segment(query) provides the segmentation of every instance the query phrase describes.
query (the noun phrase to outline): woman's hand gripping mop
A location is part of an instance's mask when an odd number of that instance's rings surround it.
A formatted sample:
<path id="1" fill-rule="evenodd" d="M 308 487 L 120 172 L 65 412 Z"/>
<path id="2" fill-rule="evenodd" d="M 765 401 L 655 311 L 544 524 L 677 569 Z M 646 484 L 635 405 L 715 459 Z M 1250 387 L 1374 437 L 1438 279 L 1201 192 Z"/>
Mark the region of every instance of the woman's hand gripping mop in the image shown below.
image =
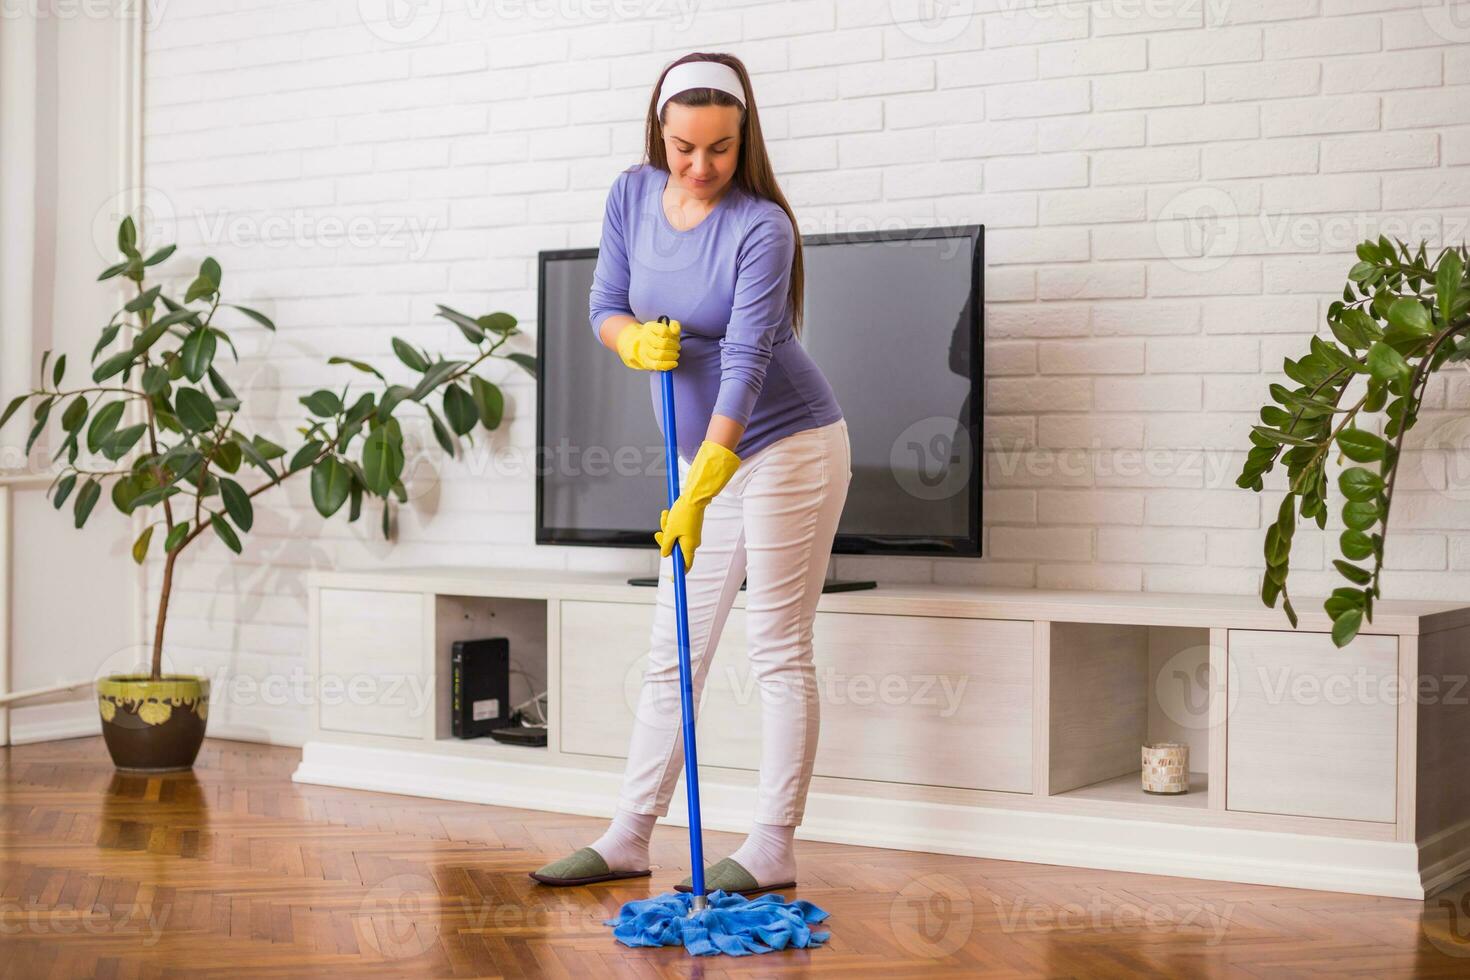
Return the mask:
<path id="1" fill-rule="evenodd" d="M 616 919 L 606 921 L 619 941 L 630 947 L 683 946 L 693 955 L 729 954 L 739 956 L 820 945 L 828 939 L 829 932 L 813 932 L 810 925 L 824 921 L 829 913 L 804 900 L 788 902 L 779 894 L 766 894 L 753 901 L 718 889 L 707 896 L 705 890 L 686 582 L 683 542 L 677 542 L 671 558 L 675 601 L 686 787 L 693 888 L 690 893 L 673 893 L 623 904 Z M 667 481 L 668 508 L 671 512 L 680 494 L 672 372 L 661 371 Z"/>

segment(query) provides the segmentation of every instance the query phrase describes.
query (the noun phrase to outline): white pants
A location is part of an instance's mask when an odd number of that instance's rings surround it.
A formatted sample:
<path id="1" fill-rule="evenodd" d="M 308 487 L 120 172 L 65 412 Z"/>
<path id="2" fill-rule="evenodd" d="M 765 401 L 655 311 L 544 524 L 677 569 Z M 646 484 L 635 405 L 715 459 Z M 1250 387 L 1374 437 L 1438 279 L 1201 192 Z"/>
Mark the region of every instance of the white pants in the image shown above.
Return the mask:
<path id="1" fill-rule="evenodd" d="M 819 706 L 812 646 L 812 623 L 852 474 L 847 424 L 842 419 L 780 439 L 743 459 L 732 479 L 705 509 L 701 541 L 686 579 L 693 692 L 696 706 L 726 618 L 743 579 L 748 579 L 746 610 L 748 657 L 762 700 L 761 756 L 755 822 L 797 826 L 802 818 L 818 740 Z M 643 678 L 619 804 L 624 810 L 665 816 L 683 763 L 676 618 L 671 557 L 662 558 L 648 666 Z M 680 457 L 681 485 L 689 464 Z M 704 737 L 719 739 L 720 732 L 705 732 Z"/>

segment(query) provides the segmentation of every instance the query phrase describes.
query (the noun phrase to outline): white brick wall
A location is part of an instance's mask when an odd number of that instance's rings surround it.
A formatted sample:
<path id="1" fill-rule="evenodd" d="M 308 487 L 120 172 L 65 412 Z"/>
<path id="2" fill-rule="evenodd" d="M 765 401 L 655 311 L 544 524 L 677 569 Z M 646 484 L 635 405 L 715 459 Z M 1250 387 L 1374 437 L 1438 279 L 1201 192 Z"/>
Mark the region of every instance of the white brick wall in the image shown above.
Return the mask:
<path id="1" fill-rule="evenodd" d="M 152 201 L 177 220 L 188 260 L 220 258 L 231 299 L 267 307 L 282 328 L 275 339 L 243 330 L 241 377 L 254 421 L 265 433 L 289 440 L 297 396 L 350 377 L 322 367 L 329 353 L 370 357 L 389 369 L 388 337 L 453 350 L 457 332 L 431 316 L 439 301 L 472 311 L 513 311 L 534 332 L 535 252 L 597 243 L 603 196 L 614 174 L 638 157 L 643 113 L 658 68 L 688 50 L 731 50 L 747 60 L 783 186 L 809 232 L 874 225 L 984 222 L 988 225 L 987 558 L 981 561 L 837 559 L 837 574 L 885 579 L 1038 586 L 1251 592 L 1259 581 L 1261 523 L 1275 505 L 1233 486 L 1248 443 L 1244 436 L 1284 356 L 1298 356 L 1340 288 L 1358 239 L 1384 231 L 1397 237 L 1463 240 L 1470 219 L 1470 1 L 1422 7 L 1418 0 L 977 0 L 947 5 L 955 15 L 937 22 L 919 0 L 439 0 L 367 25 L 355 0 L 237 4 L 212 0 L 167 6 L 148 32 L 145 149 Z M 243 561 L 208 541 L 192 555 L 180 585 L 169 637 L 180 658 L 287 675 L 305 651 L 303 576 L 306 568 L 432 562 L 651 570 L 649 554 L 532 546 L 532 477 L 501 457 L 528 453 L 534 440 L 533 388 L 508 371 L 508 426 L 468 461 L 443 463 L 429 451 L 396 545 L 379 541 L 375 520 L 321 522 L 300 482 L 263 503 Z M 1402 479 L 1385 591 L 1392 596 L 1466 597 L 1470 579 L 1470 467 L 1463 428 L 1446 428 L 1470 409 L 1470 376 L 1432 386 L 1429 413 L 1414 434 L 1430 450 L 1458 433 L 1460 454 L 1419 453 Z M 1337 586 L 1320 533 L 1298 535 L 1298 594 Z M 237 723 L 300 726 L 306 713 L 292 700 L 236 710 Z M 1228 251 L 1199 261 L 1185 232 L 1209 222 Z M 366 221 L 366 236 L 346 244 L 326 240 L 333 222 Z M 291 215 L 306 230 L 269 233 L 266 215 Z"/>

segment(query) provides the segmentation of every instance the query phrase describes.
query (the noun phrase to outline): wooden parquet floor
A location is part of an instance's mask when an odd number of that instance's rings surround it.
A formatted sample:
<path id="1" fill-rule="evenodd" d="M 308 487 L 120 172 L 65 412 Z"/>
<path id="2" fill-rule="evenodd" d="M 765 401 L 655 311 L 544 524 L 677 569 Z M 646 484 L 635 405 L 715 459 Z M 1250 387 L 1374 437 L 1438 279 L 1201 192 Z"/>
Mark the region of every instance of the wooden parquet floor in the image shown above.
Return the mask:
<path id="1" fill-rule="evenodd" d="M 615 942 L 602 922 L 628 900 L 666 891 L 688 872 L 684 833 L 678 826 L 655 830 L 653 878 L 572 889 L 539 887 L 525 873 L 600 834 L 600 819 L 292 784 L 298 750 L 210 739 L 193 773 L 151 778 L 117 775 L 99 738 L 0 748 L 0 975 L 7 978 L 252 977 L 699 977 L 811 975 L 825 977 L 1211 977 L 1470 976 L 1470 901 L 1421 902 L 824 844 L 798 841 L 802 883 L 796 894 L 830 911 L 831 942 L 823 948 L 740 958 L 692 958 L 680 949 L 630 950 Z M 706 846 L 711 861 L 738 846 L 738 835 L 709 833 Z"/>

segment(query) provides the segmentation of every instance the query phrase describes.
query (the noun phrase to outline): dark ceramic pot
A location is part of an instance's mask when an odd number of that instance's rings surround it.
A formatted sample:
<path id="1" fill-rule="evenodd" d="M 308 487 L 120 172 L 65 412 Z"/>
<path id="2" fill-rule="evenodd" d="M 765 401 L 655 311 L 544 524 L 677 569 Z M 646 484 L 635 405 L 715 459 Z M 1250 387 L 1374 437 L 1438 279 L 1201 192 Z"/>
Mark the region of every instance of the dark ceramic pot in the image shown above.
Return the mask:
<path id="1" fill-rule="evenodd" d="M 116 767 L 122 771 L 152 773 L 187 770 L 192 767 L 203 741 L 208 711 L 209 681 L 205 678 L 175 675 L 153 680 L 145 676 L 114 675 L 98 681 L 97 688 L 104 740 Z"/>

